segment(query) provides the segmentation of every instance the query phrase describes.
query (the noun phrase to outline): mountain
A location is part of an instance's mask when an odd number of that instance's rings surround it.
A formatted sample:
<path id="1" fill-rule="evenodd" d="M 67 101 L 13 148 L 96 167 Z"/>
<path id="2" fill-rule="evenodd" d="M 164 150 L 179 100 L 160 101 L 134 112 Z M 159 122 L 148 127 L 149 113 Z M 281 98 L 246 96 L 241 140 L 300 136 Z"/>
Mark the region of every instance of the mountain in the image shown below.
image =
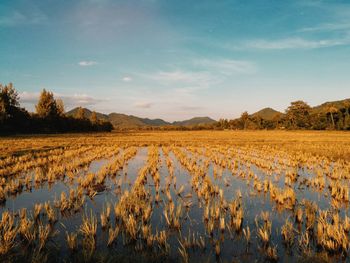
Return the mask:
<path id="1" fill-rule="evenodd" d="M 272 120 L 278 115 L 282 115 L 284 114 L 271 108 L 268 107 L 252 114 L 251 113 L 251 117 L 259 117 L 265 120 Z"/>
<path id="2" fill-rule="evenodd" d="M 208 117 L 195 117 L 193 118 L 188 120 L 182 121 L 176 121 L 172 123 L 173 125 L 182 126 L 191 126 L 196 125 L 211 124 L 216 122 L 216 121 Z"/>
<path id="3" fill-rule="evenodd" d="M 142 118 L 144 119 L 140 119 L 146 124 L 152 126 L 156 126 L 169 125 L 169 123 L 161 119 L 156 119 Z"/>
<path id="4" fill-rule="evenodd" d="M 330 106 L 333 106 L 339 110 L 340 109 L 344 108 L 345 103 L 350 103 L 350 98 L 348 99 L 340 100 L 336 101 L 332 101 L 326 102 L 314 107 L 311 107 L 312 111 L 312 114 L 317 114 L 323 112 L 327 112 L 327 108 Z M 274 117 L 279 114 L 279 115 L 283 116 L 285 114 L 283 113 L 275 110 L 271 108 L 268 107 L 261 110 L 250 115 L 252 117 L 258 116 L 266 120 L 273 120 Z"/>
<path id="5" fill-rule="evenodd" d="M 107 115 L 100 113 L 96 112 L 96 115 L 98 119 L 108 121 L 108 115 Z M 75 116 L 77 113 L 79 108 L 77 108 L 79 107 L 75 108 L 67 112 L 66 113 L 67 116 Z M 82 108 L 84 109 L 84 117 L 86 118 L 90 118 L 90 117 L 92 113 L 93 112 L 86 108 Z"/>
<path id="6" fill-rule="evenodd" d="M 211 124 L 217 122 L 209 117 L 196 117 L 188 120 L 171 122 L 167 122 L 161 119 L 157 119 L 141 118 L 136 116 L 117 113 L 104 114 L 96 112 L 97 118 L 103 120 L 110 121 L 115 128 L 123 129 L 144 127 L 147 126 L 164 126 L 168 125 L 183 126 L 190 126 L 202 124 Z M 66 113 L 67 116 L 75 116 L 79 108 L 74 108 Z M 84 115 L 86 118 L 90 118 L 92 111 L 83 107 L 84 111 Z"/>
<path id="7" fill-rule="evenodd" d="M 330 106 L 333 106 L 339 110 L 339 109 L 344 108 L 345 103 L 350 103 L 350 98 L 348 99 L 347 99 L 335 101 L 326 102 L 320 105 L 316 106 L 312 108 L 312 113 L 316 114 L 319 113 L 323 112 L 327 112 L 327 108 Z"/>

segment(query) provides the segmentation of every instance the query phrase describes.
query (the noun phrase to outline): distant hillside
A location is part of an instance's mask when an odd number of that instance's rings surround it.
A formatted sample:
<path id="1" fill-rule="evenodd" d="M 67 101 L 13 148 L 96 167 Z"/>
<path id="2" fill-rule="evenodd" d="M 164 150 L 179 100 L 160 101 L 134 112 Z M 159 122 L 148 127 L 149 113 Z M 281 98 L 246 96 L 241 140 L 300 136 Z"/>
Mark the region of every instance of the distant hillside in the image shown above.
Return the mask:
<path id="1" fill-rule="evenodd" d="M 337 109 L 344 108 L 344 104 L 347 102 L 350 103 L 350 98 L 348 99 L 341 100 L 337 101 L 334 101 L 326 102 L 320 105 L 316 106 L 312 108 L 313 113 L 315 113 L 326 112 L 328 107 L 332 105 L 333 106 L 337 108 Z"/>
<path id="2" fill-rule="evenodd" d="M 327 108 L 332 105 L 338 109 L 344 108 L 344 103 L 348 102 L 349 103 L 350 103 L 350 99 L 346 99 L 342 100 L 336 101 L 331 101 L 323 103 L 320 105 L 313 107 L 312 108 L 312 113 L 315 114 L 323 112 L 327 112 Z M 285 114 L 283 113 L 275 110 L 271 108 L 268 107 L 261 110 L 250 115 L 251 117 L 258 116 L 259 116 L 263 119 L 268 120 L 273 120 L 274 117 L 279 114 L 279 115 L 283 116 Z"/>
<path id="3" fill-rule="evenodd" d="M 66 113 L 67 116 L 74 116 L 76 115 L 79 108 L 78 107 L 71 110 Z M 104 114 L 96 112 L 97 118 L 102 120 L 106 120 L 106 121 L 108 120 L 108 116 Z M 82 108 L 84 109 L 84 114 L 85 118 L 90 118 L 90 117 L 92 113 L 93 112 L 86 108 Z"/>
<path id="4" fill-rule="evenodd" d="M 136 116 L 117 113 L 112 113 L 108 115 L 96 112 L 96 114 L 99 119 L 106 120 L 111 122 L 115 128 L 125 129 L 132 128 L 137 128 L 147 126 L 163 126 L 167 125 L 186 126 L 190 126 L 202 124 L 211 124 L 217 122 L 209 117 L 197 117 L 187 120 L 183 121 L 167 122 L 161 119 L 157 119 L 141 118 Z M 71 116 L 75 116 L 79 108 L 74 108 L 66 113 L 66 115 Z M 90 118 L 92 111 L 88 109 L 84 108 L 84 115 L 86 118 Z"/>
<path id="5" fill-rule="evenodd" d="M 216 121 L 208 117 L 196 117 L 191 119 L 183 121 L 177 121 L 172 123 L 173 125 L 182 126 L 191 126 L 196 125 L 211 124 L 216 122 Z"/>
<path id="6" fill-rule="evenodd" d="M 266 120 L 272 120 L 278 115 L 282 115 L 284 114 L 280 112 L 268 107 L 261 110 L 250 115 L 253 117 L 257 117 L 258 116 L 263 119 Z"/>
<path id="7" fill-rule="evenodd" d="M 155 126 L 169 125 L 169 123 L 161 119 L 154 119 L 144 118 L 140 120 L 144 121 L 142 122 L 148 125 Z"/>

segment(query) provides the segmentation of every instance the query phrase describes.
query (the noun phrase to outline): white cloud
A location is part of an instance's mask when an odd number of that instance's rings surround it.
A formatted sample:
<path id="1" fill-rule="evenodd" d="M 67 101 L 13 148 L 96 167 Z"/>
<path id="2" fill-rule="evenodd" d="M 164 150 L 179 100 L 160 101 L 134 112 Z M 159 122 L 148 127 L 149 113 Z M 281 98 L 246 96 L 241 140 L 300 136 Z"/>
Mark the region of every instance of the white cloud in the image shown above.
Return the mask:
<path id="1" fill-rule="evenodd" d="M 327 23 L 312 27 L 305 27 L 297 31 L 300 32 L 316 32 L 331 31 L 335 31 L 350 30 L 350 23 Z"/>
<path id="2" fill-rule="evenodd" d="M 80 61 L 78 64 L 81 66 L 85 67 L 89 66 L 93 66 L 99 64 L 95 61 Z"/>
<path id="3" fill-rule="evenodd" d="M 22 25 L 30 25 L 39 24 L 46 21 L 47 20 L 47 16 L 38 10 L 30 14 L 26 14 L 17 10 L 15 10 L 5 15 L 0 17 L 0 27 L 10 27 Z"/>
<path id="4" fill-rule="evenodd" d="M 226 75 L 237 74 L 251 74 L 256 72 L 256 66 L 254 62 L 242 60 L 220 59 L 213 59 L 215 60 L 204 59 L 194 60 L 194 64 L 206 70 L 213 72 L 215 72 Z"/>
<path id="5" fill-rule="evenodd" d="M 91 106 L 107 100 L 101 99 L 97 99 L 88 95 L 84 94 L 75 94 L 71 95 L 54 93 L 54 96 L 57 100 L 58 98 L 62 99 L 66 107 L 87 106 Z M 40 94 L 39 92 L 21 92 L 20 94 L 19 92 L 20 102 L 23 103 L 33 105 L 35 105 L 38 101 Z"/>
<path id="6" fill-rule="evenodd" d="M 137 108 L 147 109 L 152 107 L 154 103 L 152 102 L 135 102 L 133 105 Z"/>
<path id="7" fill-rule="evenodd" d="M 132 78 L 128 76 L 123 77 L 122 79 L 124 82 L 128 82 L 132 81 Z"/>
<path id="8" fill-rule="evenodd" d="M 219 81 L 218 77 L 209 72 L 203 71 L 192 71 L 177 70 L 173 71 L 161 71 L 156 73 L 150 74 L 140 74 L 144 77 L 150 80 L 155 81 L 159 84 L 166 85 L 170 86 L 174 88 L 187 88 L 191 87 L 201 88 L 206 88 L 215 83 Z"/>
<path id="9" fill-rule="evenodd" d="M 182 106 L 180 109 L 184 111 L 196 111 L 204 109 L 202 106 Z"/>
<path id="10" fill-rule="evenodd" d="M 164 72 L 166 71 L 161 71 L 155 74 L 148 76 L 152 79 L 157 81 L 168 82 L 195 82 L 209 79 L 210 78 L 207 73 L 199 72 L 190 72 L 179 70 L 175 70 L 177 71 L 172 71 Z"/>
<path id="11" fill-rule="evenodd" d="M 275 50 L 296 49 L 311 49 L 331 47 L 335 46 L 348 45 L 350 44 L 350 38 L 335 39 L 315 40 L 308 40 L 298 37 L 293 38 L 289 38 L 276 40 L 256 40 L 250 41 L 244 44 L 244 48 L 252 49 L 269 50 Z"/>

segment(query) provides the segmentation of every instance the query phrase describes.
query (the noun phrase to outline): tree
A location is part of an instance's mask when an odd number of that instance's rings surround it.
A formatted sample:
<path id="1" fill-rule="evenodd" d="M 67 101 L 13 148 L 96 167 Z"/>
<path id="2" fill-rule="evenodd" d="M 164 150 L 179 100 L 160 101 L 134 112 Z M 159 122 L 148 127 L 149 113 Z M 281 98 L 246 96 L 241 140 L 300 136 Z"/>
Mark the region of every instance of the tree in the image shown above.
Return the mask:
<path id="1" fill-rule="evenodd" d="M 56 102 L 57 112 L 59 116 L 64 116 L 65 112 L 64 104 L 62 99 L 56 99 Z"/>
<path id="2" fill-rule="evenodd" d="M 346 111 L 346 115 L 349 116 L 350 101 L 350 100 L 345 100 L 343 103 L 343 105 Z"/>
<path id="3" fill-rule="evenodd" d="M 240 118 L 243 124 L 244 131 L 247 127 L 248 122 L 249 118 L 249 115 L 247 111 L 246 111 L 241 114 L 241 118 Z"/>
<path id="4" fill-rule="evenodd" d="M 298 101 L 291 102 L 291 105 L 287 108 L 286 113 L 287 120 L 291 123 L 290 124 L 291 128 L 295 129 L 298 128 L 309 128 L 310 126 L 310 119 L 311 107 L 305 102 L 300 100 Z"/>
<path id="5" fill-rule="evenodd" d="M 78 119 L 82 120 L 85 119 L 85 112 L 83 108 L 81 107 L 80 106 L 77 110 L 76 115 L 75 113 L 75 118 Z"/>
<path id="6" fill-rule="evenodd" d="M 219 128 L 224 129 L 228 129 L 229 127 L 229 123 L 227 119 L 220 119 L 217 124 L 218 124 Z"/>
<path id="7" fill-rule="evenodd" d="M 275 114 L 272 120 L 274 125 L 274 128 L 280 128 L 280 123 L 282 119 L 282 115 L 280 113 L 276 113 L 278 114 Z"/>
<path id="8" fill-rule="evenodd" d="M 328 105 L 326 109 L 327 113 L 329 113 L 331 118 L 332 126 L 333 129 L 335 129 L 335 123 L 333 114 L 338 112 L 338 110 L 333 104 L 329 104 L 331 105 Z"/>
<path id="9" fill-rule="evenodd" d="M 345 130 L 346 129 L 350 128 L 350 115 L 349 111 L 350 105 L 350 100 L 345 100 L 343 103 L 343 104 L 345 111 L 344 126 Z"/>
<path id="10" fill-rule="evenodd" d="M 90 117 L 90 121 L 94 124 L 96 124 L 98 121 L 97 115 L 95 111 L 93 111 Z"/>
<path id="11" fill-rule="evenodd" d="M 38 103 L 36 106 L 36 111 L 39 117 L 44 118 L 53 118 L 59 116 L 59 112 L 57 106 L 56 100 L 55 100 L 52 92 L 49 92 L 44 89 L 43 90 L 40 95 Z"/>
<path id="12" fill-rule="evenodd" d="M 14 88 L 12 83 L 7 84 L 9 85 L 2 86 L 2 84 L 0 84 L 0 119 L 5 120 L 5 119 L 13 117 L 13 116 L 17 111 L 19 107 L 19 99 L 17 91 Z"/>
<path id="13" fill-rule="evenodd" d="M 262 119 L 260 115 L 255 115 L 252 117 L 252 121 L 255 125 L 255 128 L 259 129 L 264 128 L 265 128 L 263 124 L 264 122 L 263 117 Z"/>

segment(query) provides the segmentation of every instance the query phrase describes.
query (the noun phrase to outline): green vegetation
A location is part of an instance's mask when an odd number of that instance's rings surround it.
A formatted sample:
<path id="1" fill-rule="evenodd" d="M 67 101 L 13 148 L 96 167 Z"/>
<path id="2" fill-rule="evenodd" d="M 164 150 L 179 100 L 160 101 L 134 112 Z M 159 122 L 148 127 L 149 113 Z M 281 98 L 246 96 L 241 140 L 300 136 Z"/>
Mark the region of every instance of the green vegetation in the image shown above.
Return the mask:
<path id="1" fill-rule="evenodd" d="M 138 129 L 146 130 L 153 129 L 186 129 L 183 127 L 204 126 L 216 123 L 216 121 L 208 117 L 197 117 L 187 120 L 182 121 L 168 122 L 161 119 L 157 119 L 141 118 L 136 116 L 117 113 L 104 114 L 95 112 L 95 115 L 100 119 L 111 122 L 115 129 L 121 130 Z M 66 113 L 67 116 L 76 116 L 78 111 L 81 110 L 86 118 L 91 118 L 93 112 L 88 109 L 79 107 L 71 110 Z"/>
<path id="2" fill-rule="evenodd" d="M 300 129 L 307 130 L 350 130 L 350 99 L 332 102 L 327 102 L 321 105 L 312 108 L 305 102 L 300 100 L 298 101 L 291 102 L 290 106 L 286 109 L 285 113 L 278 112 L 270 108 L 266 108 L 250 115 L 246 112 L 242 113 L 241 118 L 229 120 L 227 119 L 221 119 L 214 125 L 213 129 L 248 129 L 252 130 L 263 129 L 290 129 L 296 130 Z"/>
<path id="3" fill-rule="evenodd" d="M 327 102 L 315 107 L 311 107 L 305 102 L 300 100 L 292 102 L 284 113 L 275 110 L 271 108 L 265 108 L 255 113 L 250 114 L 246 111 L 242 113 L 240 118 L 228 120 L 229 119 L 222 119 L 216 121 L 208 117 L 197 117 L 187 120 L 182 121 L 168 122 L 161 119 L 154 119 L 142 118 L 135 116 L 117 113 L 104 114 L 92 111 L 88 109 L 80 107 L 75 108 L 65 113 L 63 101 L 59 99 L 55 99 L 53 93 L 45 90 L 42 91 L 36 109 L 36 113 L 31 113 L 20 107 L 18 94 L 11 83 L 5 86 L 0 85 L 0 133 L 49 133 L 72 132 L 95 131 L 111 131 L 113 128 L 117 130 L 222 130 L 226 129 L 241 130 L 280 129 L 296 130 L 300 129 L 305 130 L 350 130 L 350 99 L 331 102 Z"/>
<path id="4" fill-rule="evenodd" d="M 95 114 L 91 120 L 86 118 L 82 115 L 75 117 L 65 116 L 63 101 L 55 98 L 52 92 L 47 91 L 44 89 L 41 94 L 37 105 L 36 106 L 36 113 L 30 113 L 23 108 L 20 107 L 18 94 L 11 83 L 4 86 L 0 84 L 0 134 L 27 133 L 51 133 L 74 132 L 99 131 L 111 131 L 113 127 L 109 122 L 98 119 Z"/>
<path id="5" fill-rule="evenodd" d="M 228 120 L 229 119 L 222 119 L 216 121 L 208 117 L 197 117 L 183 121 L 167 122 L 161 119 L 152 119 L 142 118 L 135 116 L 117 113 L 105 114 L 93 112 L 85 108 L 76 108 L 66 113 L 67 116 L 71 116 L 84 115 L 85 118 L 92 118 L 93 114 L 100 119 L 111 122 L 114 128 L 118 130 L 221 130 L 225 129 L 244 130 L 275 129 L 283 129 L 296 130 L 300 129 L 307 130 L 350 130 L 350 99 L 340 101 L 328 102 L 315 107 L 311 107 L 305 102 L 300 100 L 291 103 L 284 113 L 275 110 L 271 108 L 265 108 L 257 112 L 250 114 L 246 111 L 242 113 L 240 118 Z"/>

